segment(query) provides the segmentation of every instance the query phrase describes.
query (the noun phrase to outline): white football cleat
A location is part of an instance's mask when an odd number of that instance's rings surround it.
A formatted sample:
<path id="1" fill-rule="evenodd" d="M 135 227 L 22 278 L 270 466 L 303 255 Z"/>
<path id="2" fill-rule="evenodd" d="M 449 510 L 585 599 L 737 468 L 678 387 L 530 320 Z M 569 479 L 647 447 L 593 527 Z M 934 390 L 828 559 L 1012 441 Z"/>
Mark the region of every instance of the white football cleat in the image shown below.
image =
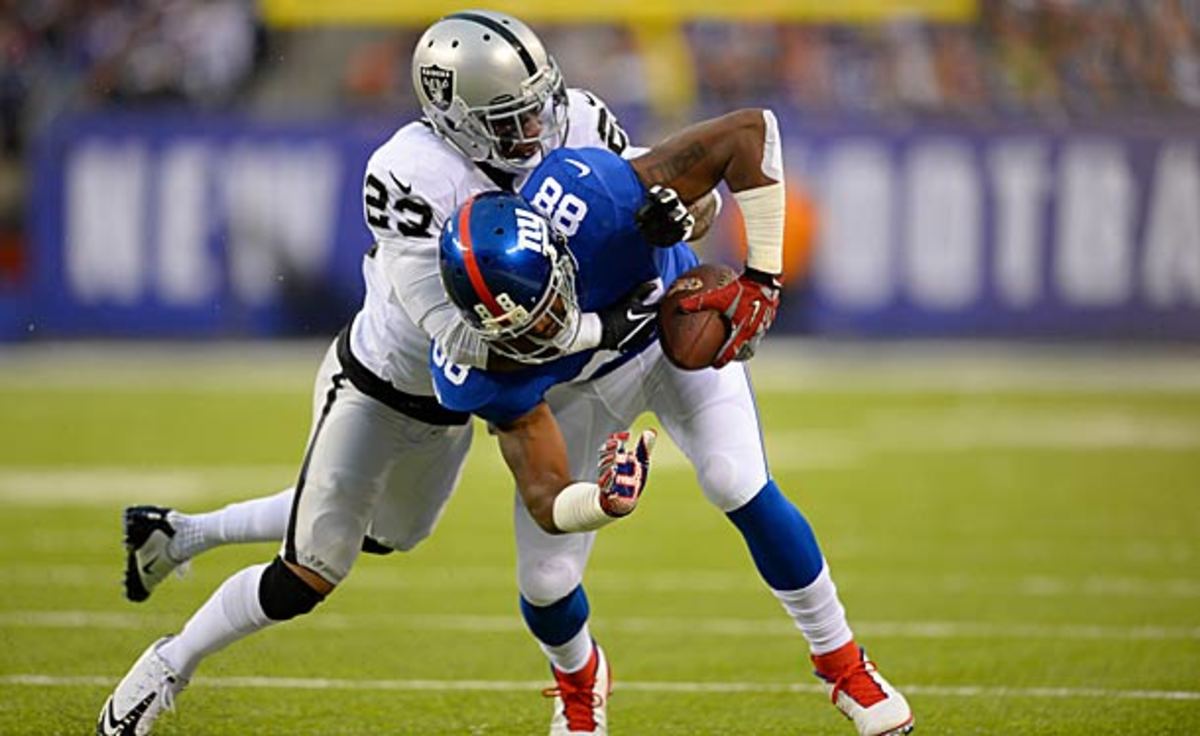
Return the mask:
<path id="1" fill-rule="evenodd" d="M 915 726 L 913 713 L 905 698 L 879 673 L 875 665 L 853 641 L 835 652 L 813 657 L 817 676 L 826 682 L 831 701 L 846 717 L 852 720 L 860 736 L 896 736 L 911 732 Z"/>
<path id="2" fill-rule="evenodd" d="M 611 689 L 611 675 L 609 665 L 600 647 L 593 642 L 592 653 L 586 665 L 578 672 L 564 673 L 551 666 L 557 685 L 542 692 L 545 696 L 554 698 L 555 708 L 550 727 L 550 736 L 567 736 L 571 734 L 590 734 L 594 736 L 607 736 L 606 710 Z"/>
<path id="3" fill-rule="evenodd" d="M 118 685 L 101 710 L 96 729 L 97 736 L 144 736 L 149 733 L 158 717 L 166 710 L 173 710 L 175 697 L 186 687 L 188 681 L 175 673 L 157 653 L 157 648 L 172 637 L 168 636 L 156 641 L 145 651 Z"/>
<path id="4" fill-rule="evenodd" d="M 181 564 L 168 554 L 168 548 L 177 531 L 168 518 L 171 509 L 153 506 L 135 506 L 124 509 L 124 541 L 127 551 L 124 584 L 125 595 L 130 601 L 139 602 L 146 600 L 154 588 L 173 570 Z"/>

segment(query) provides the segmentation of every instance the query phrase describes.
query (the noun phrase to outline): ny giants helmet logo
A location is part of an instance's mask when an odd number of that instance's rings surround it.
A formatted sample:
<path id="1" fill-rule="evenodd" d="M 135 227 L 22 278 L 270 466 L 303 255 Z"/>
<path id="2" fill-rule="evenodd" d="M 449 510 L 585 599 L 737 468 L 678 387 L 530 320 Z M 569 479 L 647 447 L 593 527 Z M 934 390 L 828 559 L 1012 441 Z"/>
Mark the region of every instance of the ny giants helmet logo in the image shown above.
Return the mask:
<path id="1" fill-rule="evenodd" d="M 447 110 L 452 103 L 454 92 L 455 72 L 432 63 L 432 65 L 422 65 L 419 70 L 420 82 L 427 98 L 440 110 Z"/>

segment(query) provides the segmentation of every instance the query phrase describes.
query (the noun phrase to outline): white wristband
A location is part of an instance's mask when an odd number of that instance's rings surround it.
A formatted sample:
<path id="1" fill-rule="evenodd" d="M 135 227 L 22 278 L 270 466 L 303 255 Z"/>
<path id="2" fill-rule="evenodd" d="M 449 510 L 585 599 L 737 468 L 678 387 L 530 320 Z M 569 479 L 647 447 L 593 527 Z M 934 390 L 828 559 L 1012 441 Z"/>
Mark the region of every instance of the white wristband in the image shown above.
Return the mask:
<path id="1" fill-rule="evenodd" d="M 786 200 L 784 184 L 780 181 L 770 185 L 736 192 L 732 194 L 742 211 L 747 242 L 747 266 L 768 273 L 777 275 L 782 273 L 783 257 L 783 243 Z"/>
<path id="2" fill-rule="evenodd" d="M 617 519 L 606 514 L 600 504 L 600 488 L 596 483 L 576 482 L 566 487 L 556 496 L 552 510 L 553 523 L 562 532 L 581 532 L 597 530 Z"/>
<path id="3" fill-rule="evenodd" d="M 564 351 L 567 355 L 598 347 L 601 341 L 603 328 L 599 314 L 592 312 L 581 313 L 579 327 L 574 337 Z"/>

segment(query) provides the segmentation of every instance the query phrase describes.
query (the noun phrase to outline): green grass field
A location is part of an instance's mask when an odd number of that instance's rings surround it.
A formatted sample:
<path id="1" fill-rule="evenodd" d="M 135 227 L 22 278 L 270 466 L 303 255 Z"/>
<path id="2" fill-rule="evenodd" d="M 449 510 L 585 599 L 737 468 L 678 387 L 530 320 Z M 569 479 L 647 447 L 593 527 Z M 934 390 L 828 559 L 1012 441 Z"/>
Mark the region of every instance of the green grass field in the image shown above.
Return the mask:
<path id="1" fill-rule="evenodd" d="M 755 367 L 773 473 L 816 528 L 860 641 L 893 682 L 907 691 L 923 734 L 1200 734 L 1200 361 L 1110 360 L 1103 354 L 1003 357 L 967 361 L 865 354 L 807 363 L 802 347 L 764 357 Z M 130 502 L 159 502 L 195 511 L 289 486 L 308 430 L 309 384 L 323 345 L 282 351 L 175 349 L 132 354 L 9 350 L 0 365 L 0 734 L 87 734 L 108 691 L 152 638 L 176 629 L 226 575 L 275 554 L 271 544 L 220 549 L 196 559 L 190 577 L 170 580 L 144 605 L 121 599 L 120 509 Z M 510 531 L 511 486 L 491 439 L 480 431 L 466 475 L 435 536 L 410 554 L 363 558 L 343 588 L 306 619 L 272 628 L 209 659 L 156 734 L 543 734 L 551 709 L 538 690 L 549 683 L 546 665 L 517 616 Z M 644 504 L 632 518 L 601 532 L 586 581 L 593 608 L 593 632 L 610 653 L 617 684 L 609 712 L 613 734 L 853 734 L 853 730 L 818 691 L 800 638 L 760 582 L 731 524 L 705 503 L 679 453 L 663 441 Z"/>

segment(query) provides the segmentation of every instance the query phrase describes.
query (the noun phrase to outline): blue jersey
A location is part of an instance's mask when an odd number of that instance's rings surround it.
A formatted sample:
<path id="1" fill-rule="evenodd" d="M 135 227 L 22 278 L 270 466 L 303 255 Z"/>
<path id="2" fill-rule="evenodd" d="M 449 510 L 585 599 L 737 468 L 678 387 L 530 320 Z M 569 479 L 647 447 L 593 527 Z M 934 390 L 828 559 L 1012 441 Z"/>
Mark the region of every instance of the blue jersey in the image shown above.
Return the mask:
<path id="1" fill-rule="evenodd" d="M 682 242 L 666 249 L 647 244 L 636 226 L 635 213 L 645 200 L 646 191 L 629 162 L 605 149 L 556 149 L 531 173 L 519 194 L 565 235 L 577 264 L 576 289 L 581 309 L 590 313 L 612 305 L 638 285 L 658 278 L 666 285 L 699 262 L 691 248 Z M 441 403 L 449 409 L 471 412 L 491 422 L 503 424 L 525 415 L 542 401 L 547 390 L 560 383 L 598 377 L 627 361 L 634 353 L 619 355 L 611 351 L 589 350 L 512 372 L 493 372 L 450 364 L 435 344 L 431 352 L 434 387 Z"/>

